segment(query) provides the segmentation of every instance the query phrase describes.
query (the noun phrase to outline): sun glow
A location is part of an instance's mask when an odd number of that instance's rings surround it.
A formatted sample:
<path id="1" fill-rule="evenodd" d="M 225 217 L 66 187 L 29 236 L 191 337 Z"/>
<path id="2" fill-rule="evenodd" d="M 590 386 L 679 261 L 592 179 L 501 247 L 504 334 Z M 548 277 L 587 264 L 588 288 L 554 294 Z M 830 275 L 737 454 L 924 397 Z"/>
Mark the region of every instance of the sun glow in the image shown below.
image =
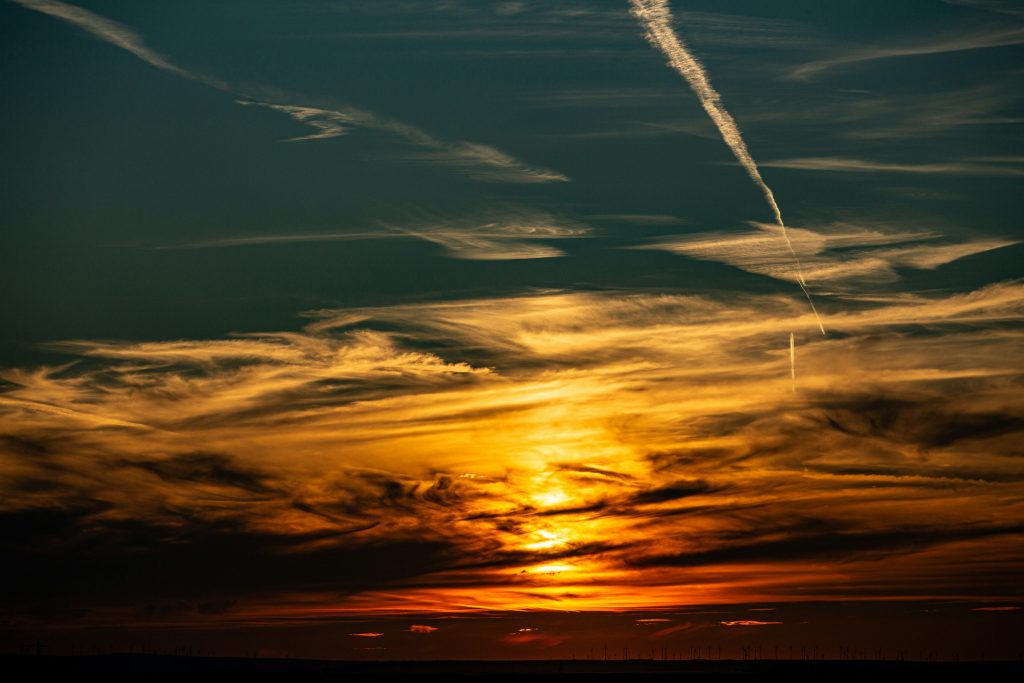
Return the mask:
<path id="1" fill-rule="evenodd" d="M 578 568 L 571 565 L 562 563 L 552 563 L 538 566 L 531 569 L 529 573 L 536 574 L 547 574 L 551 575 L 566 572 L 574 571 Z"/>
<path id="2" fill-rule="evenodd" d="M 570 501 L 571 497 L 562 490 L 557 488 L 552 488 L 532 494 L 532 499 L 539 505 L 545 507 L 554 507 L 564 505 Z"/>

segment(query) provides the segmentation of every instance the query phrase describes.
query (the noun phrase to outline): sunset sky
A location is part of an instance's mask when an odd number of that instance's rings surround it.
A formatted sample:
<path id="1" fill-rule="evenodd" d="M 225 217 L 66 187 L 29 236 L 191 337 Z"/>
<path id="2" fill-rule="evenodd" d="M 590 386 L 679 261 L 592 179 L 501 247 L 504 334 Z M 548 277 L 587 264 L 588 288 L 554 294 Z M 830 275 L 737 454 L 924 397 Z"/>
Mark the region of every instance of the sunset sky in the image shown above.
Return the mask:
<path id="1" fill-rule="evenodd" d="M 7 578 L 0 586 L 0 647 L 11 650 L 42 637 L 54 650 L 174 648 L 338 658 L 578 657 L 653 653 L 803 647 L 1018 657 L 1024 625 L 1024 144 L 1024 3 L 1013 0 L 772 0 L 406 0 L 260 1 L 3 0 L 0 4 L 0 149 L 0 545 Z"/>

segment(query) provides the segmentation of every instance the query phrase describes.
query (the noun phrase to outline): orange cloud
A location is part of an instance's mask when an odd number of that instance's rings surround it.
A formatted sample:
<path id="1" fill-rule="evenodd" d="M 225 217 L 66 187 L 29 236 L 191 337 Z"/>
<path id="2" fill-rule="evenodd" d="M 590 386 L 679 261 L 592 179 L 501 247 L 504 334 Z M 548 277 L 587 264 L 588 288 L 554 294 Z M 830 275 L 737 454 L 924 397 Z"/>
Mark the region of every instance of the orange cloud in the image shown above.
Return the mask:
<path id="1" fill-rule="evenodd" d="M 831 335 L 821 340 L 801 300 L 771 295 L 730 298 L 639 295 L 556 294 L 311 313 L 305 330 L 216 340 L 128 343 L 73 341 L 56 346 L 80 360 L 61 366 L 2 370 L 0 486 L 0 512 L 12 525 L 46 511 L 51 544 L 11 547 L 23 567 L 39 566 L 35 553 L 93 553 L 91 566 L 124 565 L 117 586 L 105 571 L 74 584 L 96 586 L 97 593 L 145 596 L 149 567 L 178 563 L 190 568 L 221 560 L 262 568 L 223 585 L 221 597 L 249 607 L 201 616 L 207 621 L 518 609 L 645 610 L 688 604 L 940 596 L 995 601 L 1012 597 L 1011 568 L 1024 566 L 1024 509 L 1017 454 L 1024 402 L 1015 383 L 1024 359 L 1014 326 L 1024 319 L 1024 286 L 1012 282 L 952 296 L 901 295 L 858 301 L 828 316 Z M 789 380 L 789 330 L 802 324 L 796 394 Z M 178 591 L 201 591 L 206 578 L 180 574 Z M 129 554 L 117 548 L 146 539 Z M 53 575 L 54 591 L 70 584 Z"/>

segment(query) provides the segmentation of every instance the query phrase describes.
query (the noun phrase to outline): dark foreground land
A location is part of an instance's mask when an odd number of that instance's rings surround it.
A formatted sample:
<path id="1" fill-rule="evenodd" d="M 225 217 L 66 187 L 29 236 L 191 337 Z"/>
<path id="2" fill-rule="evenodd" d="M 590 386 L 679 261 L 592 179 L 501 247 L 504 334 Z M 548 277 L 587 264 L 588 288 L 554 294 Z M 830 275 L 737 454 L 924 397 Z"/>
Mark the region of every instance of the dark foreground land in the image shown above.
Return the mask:
<path id="1" fill-rule="evenodd" d="M 0 655 L 0 674 L 51 675 L 99 674 L 132 677 L 175 676 L 197 674 L 256 676 L 380 677 L 401 676 L 487 677 L 560 676 L 640 676 L 695 680 L 747 676 L 775 676 L 793 679 L 880 676 L 922 676 L 938 675 L 1005 676 L 1020 680 L 1024 670 L 1024 662 L 979 662 L 849 661 L 830 660 L 808 661 L 767 660 L 753 661 L 723 660 L 654 661 L 650 660 L 606 661 L 564 660 L 498 661 L 403 661 L 372 662 L 294 659 L 267 659 L 124 654 L 85 656 L 44 656 Z"/>

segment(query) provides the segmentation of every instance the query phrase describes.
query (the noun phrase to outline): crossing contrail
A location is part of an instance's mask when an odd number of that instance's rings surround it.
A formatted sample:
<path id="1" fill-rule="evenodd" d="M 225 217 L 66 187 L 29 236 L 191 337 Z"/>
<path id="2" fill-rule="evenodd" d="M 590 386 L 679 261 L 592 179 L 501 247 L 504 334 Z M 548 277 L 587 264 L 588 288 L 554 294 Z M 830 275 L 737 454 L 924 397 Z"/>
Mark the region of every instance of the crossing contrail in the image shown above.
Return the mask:
<path id="1" fill-rule="evenodd" d="M 702 64 L 693 56 L 671 27 L 672 17 L 667 0 L 630 0 L 632 12 L 640 21 L 644 27 L 648 41 L 668 57 L 670 66 L 683 76 L 698 97 L 703 107 L 718 129 L 724 141 L 753 181 L 763 192 L 794 261 L 797 282 L 807 299 L 822 334 L 825 335 L 825 329 L 817 311 L 803 275 L 800 260 L 793 247 L 773 192 L 763 179 L 756 163 L 750 154 L 735 121 L 722 104 L 720 95 L 713 87 Z"/>

